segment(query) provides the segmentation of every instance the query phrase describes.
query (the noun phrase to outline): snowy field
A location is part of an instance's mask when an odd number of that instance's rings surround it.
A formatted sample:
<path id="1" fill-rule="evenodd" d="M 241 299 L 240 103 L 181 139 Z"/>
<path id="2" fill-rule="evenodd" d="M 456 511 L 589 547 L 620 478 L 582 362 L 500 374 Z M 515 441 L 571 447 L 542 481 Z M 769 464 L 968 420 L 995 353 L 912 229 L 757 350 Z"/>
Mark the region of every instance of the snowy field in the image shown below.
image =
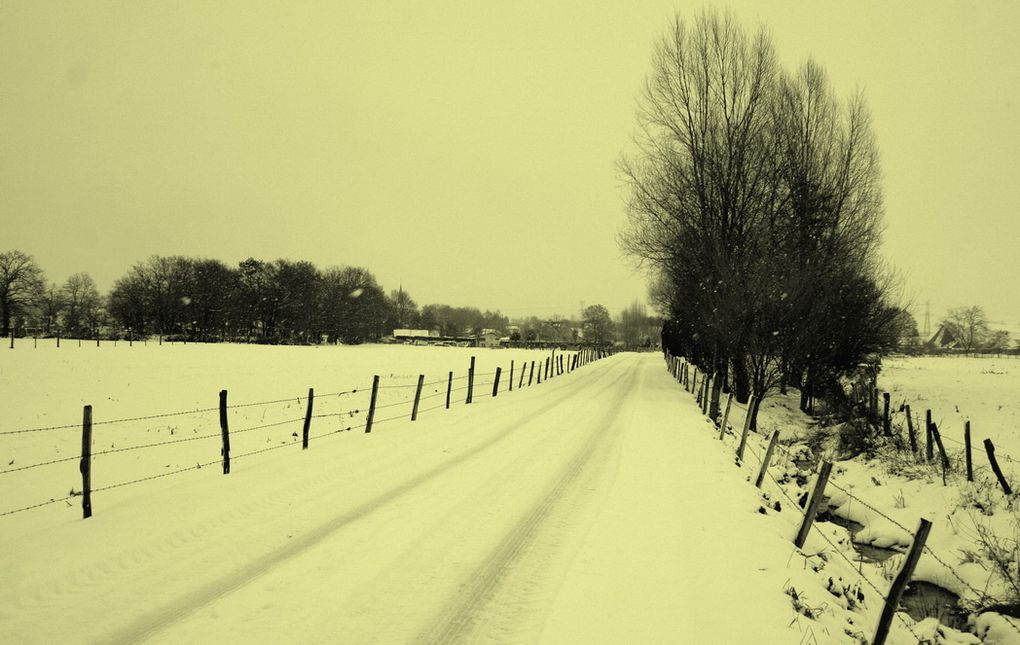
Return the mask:
<path id="1" fill-rule="evenodd" d="M 125 347 L 20 347 L 0 354 L 2 420 L 0 490 L 4 513 L 45 501 L 40 507 L 0 516 L 0 632 L 5 643 L 66 643 L 854 643 L 873 634 L 888 583 L 879 565 L 858 562 L 846 528 L 822 521 L 800 552 L 791 545 L 802 515 L 792 500 L 791 460 L 779 457 L 762 492 L 752 486 L 765 438 L 753 435 L 744 464 L 734 464 L 734 435 L 723 440 L 654 354 L 621 354 L 520 388 L 520 365 L 546 359 L 548 352 L 395 346 L 287 347 L 174 345 Z M 95 405 L 93 518 L 81 520 L 79 463 L 81 407 Z M 936 633 L 938 623 L 898 615 L 888 643 L 906 644 Z M 222 475 L 217 404 L 220 389 L 229 390 L 232 469 Z M 373 374 L 382 382 L 374 432 L 364 434 L 363 419 Z M 300 438 L 308 387 L 316 390 L 309 450 L 301 451 Z M 470 356 L 478 358 L 474 405 L 463 404 Z M 419 373 L 427 384 L 418 420 L 410 422 L 411 401 Z M 985 643 L 1011 643 L 1006 628 L 984 620 Z M 445 410 L 446 378 L 454 371 L 452 409 Z M 499 396 L 490 396 L 496 367 L 503 369 Z M 951 632 L 949 642 L 977 642 Z M 68 461 L 18 470 L 56 458 Z M 506 381 L 514 360 L 514 392 Z"/>
<path id="2" fill-rule="evenodd" d="M 300 443 L 309 387 L 316 391 L 310 435 L 335 442 L 344 431 L 363 430 L 374 374 L 381 377 L 374 425 L 380 433 L 392 421 L 410 417 L 419 373 L 426 376 L 418 418 L 424 419 L 444 407 L 449 372 L 454 372 L 452 401 L 464 402 L 470 356 L 476 356 L 475 398 L 491 396 L 494 373 L 501 366 L 501 391 L 508 388 L 510 361 L 514 360 L 516 388 L 522 364 L 541 363 L 552 353 L 544 351 L 433 348 L 398 345 L 368 345 L 356 347 L 171 344 L 81 343 L 65 340 L 59 350 L 50 339 L 33 348 L 32 340 L 19 340 L 15 349 L 0 352 L 0 402 L 4 432 L 50 428 L 55 430 L 0 435 L 0 471 L 56 460 L 67 461 L 6 475 L 1 513 L 65 496 L 82 488 L 76 456 L 80 455 L 82 407 L 93 406 L 93 490 L 220 460 L 221 444 L 218 407 L 220 390 L 228 390 L 231 453 L 238 462 L 245 453 Z"/>
<path id="3" fill-rule="evenodd" d="M 909 404 L 923 455 L 925 410 L 930 409 L 942 435 L 951 466 L 944 474 L 936 449 L 934 463 L 886 447 L 871 461 L 862 456 L 846 461 L 837 461 L 826 494 L 832 514 L 860 524 L 853 541 L 905 552 L 922 517 L 933 522 L 932 529 L 913 579 L 934 584 L 960 597 L 962 607 L 981 608 L 998 604 L 1016 593 L 1000 575 L 982 547 L 990 535 L 1014 559 L 1009 569 L 1016 571 L 1020 520 L 1015 500 L 1006 496 L 992 473 L 981 441 L 991 437 L 1000 466 L 1015 490 L 1020 483 L 1020 428 L 1020 360 L 1014 357 L 898 357 L 885 359 L 878 381 L 879 390 L 891 392 L 893 431 L 906 436 L 906 417 L 901 405 Z M 803 438 L 820 430 L 797 410 L 797 392 L 786 398 L 775 395 L 764 403 L 759 423 L 766 434 L 779 429 L 787 447 L 780 458 L 790 475 L 800 470 L 787 453 L 804 454 Z M 1003 617 L 989 611 L 971 618 L 967 628 L 989 643 L 1020 643 L 1020 620 L 1013 619 L 1011 628 Z M 971 420 L 975 483 L 965 481 L 964 423 Z M 791 495 L 805 495 L 810 485 L 785 485 Z M 930 613 L 946 620 L 945 607 L 932 606 Z M 903 556 L 896 556 L 890 561 L 898 566 Z M 812 458 L 834 458 L 824 452 Z M 887 570 L 874 573 L 889 576 Z"/>
<path id="4" fill-rule="evenodd" d="M 1003 466 L 1016 466 L 1017 462 L 1010 464 L 1006 457 L 1020 461 L 1020 357 L 1013 356 L 991 357 L 946 357 L 898 357 L 885 360 L 879 378 L 879 388 L 891 392 L 894 404 L 905 402 L 911 405 L 913 414 L 922 418 L 926 409 L 931 409 L 933 420 L 950 443 L 963 441 L 964 423 L 970 419 L 974 444 L 979 449 L 983 438 L 991 438 L 996 448 L 996 455 L 1005 462 Z"/>

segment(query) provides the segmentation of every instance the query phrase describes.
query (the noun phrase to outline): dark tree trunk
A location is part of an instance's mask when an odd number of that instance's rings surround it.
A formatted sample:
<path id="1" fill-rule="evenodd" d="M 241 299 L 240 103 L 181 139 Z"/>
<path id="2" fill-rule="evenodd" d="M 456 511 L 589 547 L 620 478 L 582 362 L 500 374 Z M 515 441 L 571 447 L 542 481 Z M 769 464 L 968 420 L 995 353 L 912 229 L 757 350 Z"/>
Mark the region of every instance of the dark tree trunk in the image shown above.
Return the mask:
<path id="1" fill-rule="evenodd" d="M 749 427 L 752 432 L 757 432 L 757 416 L 760 408 L 761 402 L 761 396 L 756 396 L 753 404 L 751 410 L 750 425 Z"/>
<path id="2" fill-rule="evenodd" d="M 751 392 L 751 387 L 750 376 L 745 363 L 742 357 L 738 357 L 733 362 L 733 387 L 736 400 L 740 403 L 745 404 L 748 402 Z"/>

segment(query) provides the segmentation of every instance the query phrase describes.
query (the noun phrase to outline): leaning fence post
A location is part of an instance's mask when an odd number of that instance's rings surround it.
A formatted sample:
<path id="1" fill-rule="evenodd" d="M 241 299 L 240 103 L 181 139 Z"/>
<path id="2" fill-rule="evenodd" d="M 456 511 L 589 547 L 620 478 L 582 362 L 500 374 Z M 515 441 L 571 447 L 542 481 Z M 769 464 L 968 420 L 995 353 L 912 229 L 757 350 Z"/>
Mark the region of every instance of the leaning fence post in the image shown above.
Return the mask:
<path id="1" fill-rule="evenodd" d="M 470 356 L 470 363 L 468 375 L 468 383 L 466 400 L 466 404 L 471 404 L 473 396 L 473 389 L 475 365 L 475 356 Z"/>
<path id="2" fill-rule="evenodd" d="M 931 410 L 927 408 L 926 413 L 926 460 L 930 463 L 933 459 L 933 444 L 932 429 Z"/>
<path id="3" fill-rule="evenodd" d="M 518 385 L 518 389 L 522 389 L 523 386 L 525 373 L 524 365 L 523 363 L 520 369 L 520 373 Z"/>
<path id="4" fill-rule="evenodd" d="M 453 373 L 451 370 L 448 374 L 448 385 L 446 395 L 445 403 L 446 409 L 450 408 L 451 397 L 452 389 Z"/>
<path id="5" fill-rule="evenodd" d="M 709 410 L 710 400 L 716 378 L 715 374 L 713 372 L 713 376 L 704 380 L 705 385 L 701 400 L 702 404 L 702 414 L 708 416 L 709 414 Z"/>
<path id="6" fill-rule="evenodd" d="M 950 465 L 944 446 L 942 442 L 940 433 L 937 427 L 937 424 L 933 422 L 931 426 L 931 431 L 932 435 L 940 454 L 943 466 L 943 470 L 944 474 L 949 469 Z"/>
<path id="7" fill-rule="evenodd" d="M 749 433 L 751 417 L 751 412 L 754 406 L 755 400 L 755 396 L 751 395 L 748 400 L 746 413 L 739 445 L 737 452 L 737 459 L 742 462 L 747 439 Z"/>
<path id="8" fill-rule="evenodd" d="M 773 432 L 773 434 L 763 459 L 759 473 L 756 479 L 755 485 L 757 488 L 761 488 L 765 476 L 771 460 L 772 455 L 779 438 L 779 430 Z"/>
<path id="9" fill-rule="evenodd" d="M 424 375 L 420 374 L 418 379 L 411 417 L 411 421 L 415 421 L 417 417 L 421 395 L 421 393 L 424 381 Z"/>
<path id="10" fill-rule="evenodd" d="M 493 398 L 497 397 L 499 385 L 501 373 L 501 367 L 497 367 L 495 373 L 492 391 L 492 396 Z"/>
<path id="11" fill-rule="evenodd" d="M 825 461 L 822 465 L 817 477 L 811 497 L 805 510 L 804 519 L 795 540 L 795 547 L 802 548 L 805 543 L 811 527 L 820 506 L 831 470 L 832 466 L 831 462 Z"/>
<path id="12" fill-rule="evenodd" d="M 906 405 L 905 408 L 907 418 L 908 434 L 911 449 L 912 453 L 916 456 L 918 449 L 916 438 L 916 435 L 912 419 L 912 414 L 910 405 Z"/>
<path id="13" fill-rule="evenodd" d="M 886 436 L 891 436 L 890 406 L 890 392 L 883 392 L 883 431 Z"/>
<path id="14" fill-rule="evenodd" d="M 533 379 L 535 370 L 535 362 L 533 359 L 530 363 L 530 366 L 528 378 L 528 387 L 532 386 Z"/>
<path id="15" fill-rule="evenodd" d="M 302 439 L 302 449 L 307 449 L 309 441 L 309 433 L 312 415 L 314 398 L 314 389 L 309 387 L 305 419 L 304 421 Z"/>
<path id="16" fill-rule="evenodd" d="M 728 394 L 725 409 L 720 425 L 720 432 L 719 439 L 722 440 L 724 436 L 726 429 L 728 421 L 728 417 L 730 412 L 732 402 L 733 394 L 732 389 Z"/>
<path id="17" fill-rule="evenodd" d="M 893 582 L 888 595 L 879 621 L 874 640 L 872 645 L 884 645 L 892 622 L 893 617 L 898 608 L 902 594 L 912 576 L 917 563 L 921 555 L 923 548 L 931 527 L 931 521 L 921 518 L 912 546 L 902 567 Z"/>
<path id="18" fill-rule="evenodd" d="M 992 469 L 1005 493 L 1008 496 L 1012 494 L 1011 488 L 1004 476 L 994 455 L 994 446 L 991 439 L 986 438 L 983 443 Z"/>
<path id="19" fill-rule="evenodd" d="M 230 452 L 229 435 L 227 413 L 227 390 L 221 390 L 219 394 L 219 412 L 222 440 L 222 446 L 221 450 L 223 474 L 229 474 L 230 470 Z"/>
<path id="20" fill-rule="evenodd" d="M 968 419 L 965 423 L 965 430 L 964 434 L 966 467 L 967 481 L 973 482 L 972 451 L 971 439 L 970 422 Z"/>
<path id="21" fill-rule="evenodd" d="M 365 433 L 370 433 L 372 428 L 373 423 L 379 385 L 379 376 L 374 374 L 370 404 L 366 420 L 366 424 Z"/>
<path id="22" fill-rule="evenodd" d="M 80 471 L 82 475 L 82 498 L 83 520 L 92 516 L 91 497 L 91 455 L 92 433 L 92 405 L 86 405 L 83 410 L 82 449 L 81 454 Z"/>

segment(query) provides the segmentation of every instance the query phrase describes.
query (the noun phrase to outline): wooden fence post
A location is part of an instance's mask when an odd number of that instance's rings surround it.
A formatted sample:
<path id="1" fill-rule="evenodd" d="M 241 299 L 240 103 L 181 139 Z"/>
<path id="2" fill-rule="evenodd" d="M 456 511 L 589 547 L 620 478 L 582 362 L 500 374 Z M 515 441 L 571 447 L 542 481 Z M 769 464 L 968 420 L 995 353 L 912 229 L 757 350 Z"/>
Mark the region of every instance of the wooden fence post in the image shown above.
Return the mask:
<path id="1" fill-rule="evenodd" d="M 903 592 L 911 578 L 922 551 L 931 527 L 931 521 L 921 518 L 912 546 L 902 567 L 893 582 L 888 595 L 881 615 L 872 645 L 884 645 L 895 613 L 898 609 L 900 600 Z"/>
<path id="2" fill-rule="evenodd" d="M 983 443 L 992 469 L 1005 493 L 1008 496 L 1012 494 L 1011 488 L 1004 476 L 994 455 L 994 446 L 991 439 L 986 438 Z"/>
<path id="3" fill-rule="evenodd" d="M 699 371 L 695 365 L 693 372 L 693 377 L 691 385 L 690 393 L 695 394 L 697 401 L 697 396 L 698 388 L 697 390 Z"/>
<path id="4" fill-rule="evenodd" d="M 221 449 L 223 474 L 229 474 L 230 470 L 230 452 L 229 435 L 227 413 L 227 390 L 221 390 L 219 394 L 219 412 L 222 440 L 222 447 Z"/>
<path id="5" fill-rule="evenodd" d="M 411 416 L 411 421 L 415 421 L 417 417 L 423 384 L 424 382 L 424 375 L 420 374 L 418 378 L 415 396 Z"/>
<path id="6" fill-rule="evenodd" d="M 532 386 L 535 369 L 535 362 L 533 359 L 530 363 L 530 366 L 528 378 L 528 387 Z"/>
<path id="7" fill-rule="evenodd" d="M 751 413 L 755 402 L 755 397 L 753 394 L 748 398 L 747 408 L 740 441 L 737 453 L 737 459 L 742 462 L 747 439 L 749 433 L 751 417 Z"/>
<path id="8" fill-rule="evenodd" d="M 823 497 L 832 466 L 831 462 L 825 461 L 822 465 L 817 477 L 811 497 L 805 510 L 805 516 L 795 541 L 796 548 L 803 548 L 813 522 L 816 516 Z"/>
<path id="9" fill-rule="evenodd" d="M 82 475 L 82 498 L 83 520 L 92 516 L 91 497 L 91 456 L 92 434 L 92 405 L 86 405 L 83 410 L 82 450 L 81 452 L 80 471 Z"/>
<path id="10" fill-rule="evenodd" d="M 910 405 L 906 405 L 905 408 L 907 419 L 909 441 L 912 453 L 916 456 L 918 448 L 916 439 L 916 435 L 912 419 L 912 414 Z"/>
<path id="11" fill-rule="evenodd" d="M 475 356 L 470 356 L 470 363 L 468 375 L 468 384 L 466 400 L 466 404 L 471 404 L 473 396 L 473 389 L 475 365 Z"/>
<path id="12" fill-rule="evenodd" d="M 448 385 L 446 395 L 445 403 L 446 409 L 450 408 L 451 395 L 452 391 L 453 372 L 451 370 L 448 374 Z"/>
<path id="13" fill-rule="evenodd" d="M 14 350 L 14 343 L 15 333 L 13 327 L 10 330 L 10 344 L 9 348 Z"/>
<path id="14" fill-rule="evenodd" d="M 366 426 L 365 433 L 370 433 L 372 428 L 373 423 L 379 385 L 379 376 L 374 374 L 370 404 L 366 420 Z"/>
<path id="15" fill-rule="evenodd" d="M 765 476 L 771 460 L 772 455 L 779 438 L 779 430 L 773 432 L 773 434 L 763 459 L 759 473 L 756 479 L 755 487 L 761 488 Z"/>
<path id="16" fill-rule="evenodd" d="M 313 409 L 314 395 L 314 389 L 309 387 L 305 419 L 304 421 L 302 437 L 302 449 L 308 449 L 309 433 Z"/>
<path id="17" fill-rule="evenodd" d="M 933 422 L 931 426 L 931 432 L 936 445 L 939 451 L 943 467 L 944 474 L 950 467 L 950 463 L 941 439 L 940 433 L 937 427 L 937 424 Z"/>
<path id="18" fill-rule="evenodd" d="M 705 380 L 705 388 L 702 397 L 702 413 L 708 417 L 710 410 L 710 402 L 716 378 L 715 372 L 711 377 Z"/>
<path id="19" fill-rule="evenodd" d="M 967 481 L 973 482 L 972 450 L 971 439 L 970 421 L 968 419 L 965 423 L 965 430 L 964 434 L 966 467 L 966 471 Z"/>
<path id="20" fill-rule="evenodd" d="M 496 370 L 493 385 L 492 392 L 492 396 L 494 399 L 497 395 L 500 381 L 501 373 L 501 367 L 497 367 Z"/>
<path id="21" fill-rule="evenodd" d="M 521 368 L 520 369 L 520 373 L 518 385 L 518 389 L 522 389 L 523 387 L 524 380 L 525 374 L 525 364 L 522 364 Z"/>
<path id="22" fill-rule="evenodd" d="M 925 450 L 926 460 L 930 463 L 933 459 L 933 440 L 931 428 L 932 426 L 931 413 L 931 409 L 926 409 L 926 446 Z"/>
<path id="23" fill-rule="evenodd" d="M 514 360 L 511 360 L 510 368 L 509 372 L 508 381 L 508 391 L 513 391 L 514 369 Z"/>
<path id="24" fill-rule="evenodd" d="M 548 380 L 550 376 L 550 357 L 546 357 L 545 362 L 544 377 L 547 381 Z"/>
<path id="25" fill-rule="evenodd" d="M 886 436 L 891 436 L 890 404 L 890 392 L 883 392 L 883 431 Z"/>
<path id="26" fill-rule="evenodd" d="M 732 389 L 728 394 L 726 402 L 725 409 L 720 425 L 720 432 L 719 439 L 722 440 L 725 433 L 732 402 L 733 394 Z"/>
<path id="27" fill-rule="evenodd" d="M 56 336 L 56 347 L 59 348 L 60 348 L 60 343 L 61 337 L 59 333 L 59 331 Z"/>

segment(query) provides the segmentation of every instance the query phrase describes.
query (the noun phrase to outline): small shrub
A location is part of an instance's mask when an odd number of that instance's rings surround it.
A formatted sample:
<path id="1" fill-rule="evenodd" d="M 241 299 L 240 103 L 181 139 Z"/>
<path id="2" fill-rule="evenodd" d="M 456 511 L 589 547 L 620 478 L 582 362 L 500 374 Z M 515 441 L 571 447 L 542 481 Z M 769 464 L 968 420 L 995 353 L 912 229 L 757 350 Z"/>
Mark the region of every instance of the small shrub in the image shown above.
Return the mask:
<path id="1" fill-rule="evenodd" d="M 880 442 L 874 429 L 862 418 L 854 418 L 838 426 L 838 440 L 837 449 L 842 458 L 852 458 L 859 455 L 864 455 L 869 459 L 874 457 L 880 445 Z"/>

